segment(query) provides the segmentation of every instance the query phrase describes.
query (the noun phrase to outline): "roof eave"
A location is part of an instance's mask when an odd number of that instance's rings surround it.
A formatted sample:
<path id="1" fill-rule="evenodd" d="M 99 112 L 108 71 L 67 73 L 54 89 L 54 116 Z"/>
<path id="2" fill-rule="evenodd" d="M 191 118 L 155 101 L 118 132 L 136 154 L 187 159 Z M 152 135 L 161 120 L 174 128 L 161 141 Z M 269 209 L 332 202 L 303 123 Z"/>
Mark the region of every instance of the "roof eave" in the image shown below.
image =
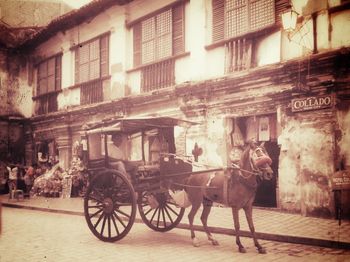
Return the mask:
<path id="1" fill-rule="evenodd" d="M 129 3 L 134 0 L 96 0 L 78 9 L 72 11 L 55 19 L 44 28 L 31 38 L 21 44 L 18 48 L 23 51 L 30 51 L 36 48 L 36 47 L 49 39 L 59 32 L 68 30 L 96 16 L 101 13 L 105 10 L 115 5 L 124 5 Z"/>

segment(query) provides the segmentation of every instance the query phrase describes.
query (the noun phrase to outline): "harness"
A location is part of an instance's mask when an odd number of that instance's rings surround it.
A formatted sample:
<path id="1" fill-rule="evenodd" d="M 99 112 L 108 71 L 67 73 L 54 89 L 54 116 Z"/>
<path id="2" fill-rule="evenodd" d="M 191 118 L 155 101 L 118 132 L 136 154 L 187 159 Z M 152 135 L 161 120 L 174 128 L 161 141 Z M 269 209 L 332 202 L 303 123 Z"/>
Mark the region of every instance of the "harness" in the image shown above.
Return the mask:
<path id="1" fill-rule="evenodd" d="M 249 163 L 252 170 L 252 171 L 241 168 L 240 166 L 236 164 L 232 164 L 232 166 L 230 167 L 222 168 L 223 171 L 227 169 L 229 169 L 227 170 L 233 169 L 238 171 L 238 176 L 245 180 L 243 180 L 243 181 L 247 180 L 253 176 L 254 175 L 261 175 L 261 171 L 257 168 L 255 166 L 252 161 L 253 161 L 251 157 L 249 157 Z M 172 182 L 172 184 L 184 187 L 193 188 L 200 188 L 204 196 L 207 189 L 219 189 L 219 187 L 217 187 L 211 186 L 212 180 L 216 177 L 216 173 L 212 174 L 208 174 L 208 179 L 206 185 L 204 186 L 189 185 L 175 182 Z M 227 206 L 229 206 L 229 195 L 230 193 L 229 186 L 231 182 L 232 178 L 232 174 L 228 175 L 227 176 L 224 172 L 223 187 L 223 204 Z M 244 183 L 243 184 L 248 187 L 250 186 Z M 216 201 L 209 199 L 214 202 Z M 210 166 L 206 165 L 208 166 L 206 167 L 212 167 Z M 249 175 L 243 175 L 245 174 L 243 173 L 247 174 Z M 218 167 L 213 167 L 216 168 Z"/>

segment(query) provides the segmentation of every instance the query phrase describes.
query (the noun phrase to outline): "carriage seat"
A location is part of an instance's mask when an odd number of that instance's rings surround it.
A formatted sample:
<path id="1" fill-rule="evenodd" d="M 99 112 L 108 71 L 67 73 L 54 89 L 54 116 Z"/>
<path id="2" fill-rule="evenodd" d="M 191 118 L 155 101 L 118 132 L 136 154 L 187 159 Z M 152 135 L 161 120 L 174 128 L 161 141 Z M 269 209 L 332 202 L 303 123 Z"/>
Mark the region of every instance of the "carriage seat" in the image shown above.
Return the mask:
<path id="1" fill-rule="evenodd" d="M 144 164 L 146 165 L 141 165 L 138 167 L 138 171 L 143 172 L 154 172 L 159 171 L 160 166 L 158 165 L 160 164 Z"/>

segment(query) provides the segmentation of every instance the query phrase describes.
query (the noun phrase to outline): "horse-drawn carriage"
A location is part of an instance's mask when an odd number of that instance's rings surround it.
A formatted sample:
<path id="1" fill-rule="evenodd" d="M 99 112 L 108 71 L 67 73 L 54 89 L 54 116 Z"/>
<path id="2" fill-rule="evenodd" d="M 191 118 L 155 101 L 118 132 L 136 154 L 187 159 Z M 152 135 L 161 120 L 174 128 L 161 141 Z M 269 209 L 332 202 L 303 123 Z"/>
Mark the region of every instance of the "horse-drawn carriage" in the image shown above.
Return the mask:
<path id="1" fill-rule="evenodd" d="M 86 131 L 88 150 L 87 166 L 90 174 L 90 182 L 85 195 L 84 208 L 86 220 L 90 229 L 96 237 L 104 241 L 114 241 L 119 240 L 127 234 L 133 225 L 137 207 L 144 223 L 154 230 L 164 232 L 172 229 L 179 223 L 184 213 L 184 208 L 178 207 L 171 198 L 166 185 L 170 175 L 175 174 L 189 175 L 192 170 L 192 165 L 184 160 L 175 157 L 174 126 L 188 126 L 193 124 L 192 122 L 166 117 L 150 118 L 121 118 L 93 125 Z M 120 134 L 125 142 L 121 149 L 134 158 L 126 164 L 132 164 L 137 170 L 126 175 L 114 167 L 114 160 L 108 155 L 112 155 L 111 137 L 116 134 Z"/>
<path id="2" fill-rule="evenodd" d="M 84 200 L 84 213 L 89 228 L 96 237 L 103 241 L 113 242 L 121 239 L 127 235 L 134 223 L 137 209 L 143 222 L 153 230 L 163 232 L 169 231 L 179 224 L 184 214 L 185 208 L 178 205 L 171 196 L 171 190 L 187 188 L 191 202 L 192 208 L 189 216 L 192 240 L 195 240 L 192 224 L 194 215 L 205 197 L 206 201 L 224 202 L 230 206 L 238 197 L 229 192 L 236 189 L 237 184 L 243 188 L 238 190 L 243 194 L 242 197 L 254 198 L 255 190 L 241 185 L 238 178 L 237 183 L 229 176 L 224 175 L 225 169 L 218 168 L 193 172 L 191 159 L 185 156 L 177 157 L 174 134 L 174 126 L 188 127 L 196 123 L 169 117 L 141 117 L 139 118 L 125 118 L 113 119 L 89 125 L 84 134 L 85 150 L 84 160 L 87 166 L 90 177 Z M 119 134 L 119 147 L 128 157 L 128 161 L 124 162 L 127 171 L 120 169 L 111 155 L 113 155 L 112 137 Z M 252 176 L 258 169 L 249 172 L 252 162 L 246 161 L 249 165 L 244 168 L 235 167 L 238 177 L 242 177 L 246 184 L 252 182 L 253 188 L 256 183 L 256 175 Z M 218 243 L 211 237 L 205 222 L 204 227 L 210 240 L 214 244 Z M 208 207 L 204 207 L 205 217 L 209 215 Z M 245 207 L 239 206 L 234 206 L 237 210 Z M 259 252 L 263 249 L 256 243 Z M 186 145 L 184 137 L 181 145 Z M 243 201 L 251 205 L 253 201 Z M 240 251 L 244 248 L 240 246 Z"/>

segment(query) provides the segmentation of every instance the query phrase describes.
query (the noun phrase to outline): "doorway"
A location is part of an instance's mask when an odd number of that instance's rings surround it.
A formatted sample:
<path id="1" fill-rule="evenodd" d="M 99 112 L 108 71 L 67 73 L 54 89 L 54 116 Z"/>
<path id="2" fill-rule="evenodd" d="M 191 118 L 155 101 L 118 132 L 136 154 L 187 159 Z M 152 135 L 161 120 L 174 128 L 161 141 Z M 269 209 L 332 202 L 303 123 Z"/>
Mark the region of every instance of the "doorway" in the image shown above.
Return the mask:
<path id="1" fill-rule="evenodd" d="M 265 148 L 267 152 L 272 160 L 271 167 L 273 171 L 273 178 L 270 180 L 262 180 L 257 190 L 255 199 L 254 204 L 255 206 L 268 207 L 277 207 L 277 197 L 276 190 L 278 186 L 278 164 L 280 149 L 276 141 L 265 141 Z"/>
<path id="2" fill-rule="evenodd" d="M 230 149 L 234 149 L 236 148 L 242 151 L 245 148 L 247 140 L 254 139 L 260 143 L 264 142 L 264 146 L 272 161 L 271 167 L 274 174 L 272 179 L 268 181 L 266 180 L 261 181 L 256 193 L 254 204 L 254 206 L 267 207 L 277 207 L 278 177 L 278 172 L 280 149 L 277 142 L 277 139 L 279 131 L 276 114 L 270 114 L 266 115 L 260 115 L 240 117 L 231 120 L 232 125 L 230 135 L 231 146 Z"/>

